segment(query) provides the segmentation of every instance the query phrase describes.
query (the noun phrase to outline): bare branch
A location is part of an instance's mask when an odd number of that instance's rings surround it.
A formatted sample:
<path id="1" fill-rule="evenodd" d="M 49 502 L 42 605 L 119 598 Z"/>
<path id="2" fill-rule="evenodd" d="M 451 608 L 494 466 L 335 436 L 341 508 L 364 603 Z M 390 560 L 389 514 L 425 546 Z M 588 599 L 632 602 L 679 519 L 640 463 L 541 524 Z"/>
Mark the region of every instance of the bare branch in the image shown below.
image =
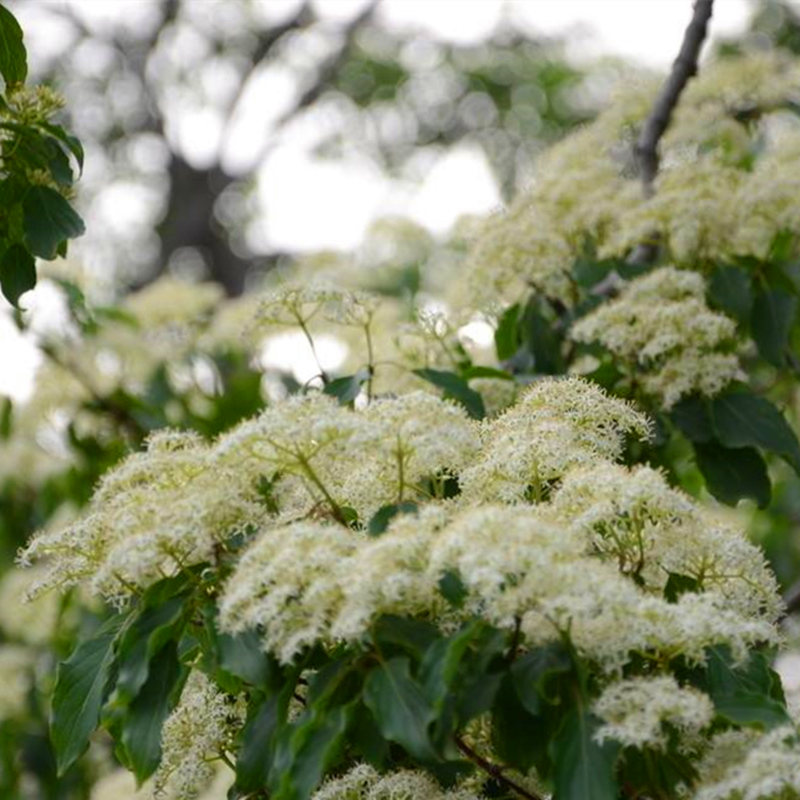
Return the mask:
<path id="1" fill-rule="evenodd" d="M 696 0 L 692 19 L 686 30 L 681 48 L 666 82 L 659 93 L 652 110 L 645 122 L 635 147 L 635 154 L 639 165 L 645 198 L 649 198 L 653 193 L 653 183 L 659 167 L 658 143 L 669 124 L 674 109 L 683 90 L 691 77 L 697 73 L 699 54 L 707 32 L 708 24 L 712 14 L 713 0 Z"/>

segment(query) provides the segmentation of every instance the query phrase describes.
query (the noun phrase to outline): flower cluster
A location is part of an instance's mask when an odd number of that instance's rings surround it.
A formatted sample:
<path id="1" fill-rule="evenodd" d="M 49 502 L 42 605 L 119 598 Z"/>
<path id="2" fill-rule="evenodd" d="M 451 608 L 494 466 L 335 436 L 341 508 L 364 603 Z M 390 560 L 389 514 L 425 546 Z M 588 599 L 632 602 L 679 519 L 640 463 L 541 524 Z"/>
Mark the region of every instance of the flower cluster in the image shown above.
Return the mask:
<path id="1" fill-rule="evenodd" d="M 632 370 L 645 392 L 660 399 L 664 408 L 670 409 L 681 397 L 694 392 L 713 397 L 734 380 L 745 378 L 733 349 L 736 332 L 735 322 L 725 316 L 710 310 L 705 303 L 705 282 L 698 273 L 663 267 L 632 281 L 624 287 L 618 298 L 603 304 L 573 325 L 570 336 L 577 342 L 599 342 Z"/>

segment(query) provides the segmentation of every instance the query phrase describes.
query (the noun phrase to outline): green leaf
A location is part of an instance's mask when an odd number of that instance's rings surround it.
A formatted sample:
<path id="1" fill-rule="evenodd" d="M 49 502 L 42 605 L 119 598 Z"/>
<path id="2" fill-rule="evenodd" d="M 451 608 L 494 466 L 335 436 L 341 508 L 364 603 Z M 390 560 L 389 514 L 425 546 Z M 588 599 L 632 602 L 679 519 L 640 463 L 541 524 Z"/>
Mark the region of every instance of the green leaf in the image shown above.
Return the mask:
<path id="1" fill-rule="evenodd" d="M 292 734 L 290 742 L 292 757 L 290 769 L 284 773 L 278 789 L 274 794 L 274 800 L 307 800 L 320 782 L 328 767 L 335 762 L 341 747 L 352 716 L 352 708 L 340 706 L 323 713 L 309 713 L 307 719 L 301 721 Z"/>
<path id="2" fill-rule="evenodd" d="M 352 403 L 360 393 L 363 383 L 369 379 L 370 375 L 368 369 L 363 369 L 351 376 L 341 377 L 327 383 L 322 392 L 337 398 L 340 405 L 348 405 Z"/>
<path id="3" fill-rule="evenodd" d="M 27 75 L 27 56 L 25 47 L 23 43 L 23 32 L 14 15 L 4 6 L 0 6 L 0 72 L 7 86 L 25 82 Z"/>
<path id="4" fill-rule="evenodd" d="M 416 513 L 418 507 L 416 503 L 407 501 L 396 504 L 391 504 L 383 506 L 373 515 L 368 524 L 367 531 L 370 536 L 379 536 L 385 532 L 391 520 L 399 514 Z"/>
<path id="5" fill-rule="evenodd" d="M 791 721 L 785 706 L 779 677 L 770 667 L 763 653 L 752 651 L 746 664 L 736 665 L 727 647 L 720 646 L 707 649 L 706 689 L 713 702 L 718 714 L 734 724 L 760 727 L 768 729 Z"/>
<path id="6" fill-rule="evenodd" d="M 462 580 L 458 573 L 452 570 L 448 570 L 443 573 L 438 582 L 438 588 L 443 597 L 455 608 L 461 607 L 468 594 L 468 590 Z"/>
<path id="7" fill-rule="evenodd" d="M 109 690 L 114 662 L 113 642 L 122 624 L 123 616 L 115 616 L 102 626 L 95 636 L 79 645 L 67 660 L 58 664 L 52 703 L 52 713 L 50 725 L 51 737 L 56 757 L 58 774 L 62 775 L 87 748 L 90 735 L 98 725 L 101 708 Z"/>
<path id="8" fill-rule="evenodd" d="M 13 401 L 8 397 L 0 396 L 0 441 L 8 439 L 11 435 L 14 411 L 13 410 Z"/>
<path id="9" fill-rule="evenodd" d="M 564 361 L 561 351 L 562 337 L 557 328 L 557 320 L 552 318 L 552 313 L 548 313 L 544 300 L 537 295 L 533 295 L 525 308 L 523 318 L 523 330 L 525 341 L 534 358 L 534 368 L 537 373 L 550 374 L 558 374 L 564 371 Z"/>
<path id="10" fill-rule="evenodd" d="M 669 415 L 672 421 L 689 440 L 695 442 L 708 442 L 712 440 L 714 431 L 708 408 L 708 402 L 703 398 L 697 395 L 691 395 L 678 402 L 672 409 Z"/>
<path id="11" fill-rule="evenodd" d="M 728 265 L 718 265 L 713 271 L 710 277 L 708 294 L 712 304 L 735 317 L 741 321 L 745 321 L 749 318 L 753 304 L 752 280 L 750 272 L 740 267 Z"/>
<path id="12" fill-rule="evenodd" d="M 150 776 L 158 766 L 161 755 L 161 734 L 163 723 L 176 704 L 187 672 L 179 662 L 176 642 L 170 642 L 153 660 L 148 678 L 138 695 L 130 705 L 121 722 L 121 743 L 131 770 L 140 784 Z"/>
<path id="13" fill-rule="evenodd" d="M 428 729 L 435 717 L 435 712 L 420 686 L 411 677 L 408 657 L 391 658 L 369 674 L 364 685 L 364 702 L 373 714 L 377 725 L 384 737 L 401 745 L 413 756 L 424 761 L 436 760 L 436 754 L 429 738 Z"/>
<path id="14" fill-rule="evenodd" d="M 250 704 L 247 719 L 240 737 L 240 745 L 236 760 L 236 787 L 245 792 L 254 792 L 264 788 L 267 784 L 272 763 L 271 757 L 275 736 L 280 726 L 285 722 L 289 699 L 292 694 L 293 685 L 268 698 L 261 697 Z"/>
<path id="15" fill-rule="evenodd" d="M 177 639 L 183 626 L 184 616 L 183 597 L 171 597 L 161 605 L 145 606 L 126 629 L 120 638 L 117 648 L 119 671 L 116 687 L 116 694 L 124 705 L 135 698 L 147 680 L 150 673 L 150 662 L 167 643 Z"/>
<path id="16" fill-rule="evenodd" d="M 382 651 L 390 647 L 399 648 L 411 655 L 417 660 L 421 659 L 425 651 L 439 635 L 438 627 L 427 621 L 391 615 L 382 615 L 372 627 L 372 637 Z"/>
<path id="17" fill-rule="evenodd" d="M 615 779 L 614 772 L 619 746 L 609 740 L 600 746 L 593 737 L 598 722 L 580 706 L 576 706 L 568 713 L 560 730 L 551 743 L 551 754 L 555 767 L 553 800 L 618 800 L 621 788 Z"/>
<path id="18" fill-rule="evenodd" d="M 696 461 L 705 479 L 708 490 L 718 499 L 727 504 L 736 504 L 741 498 L 748 497 L 753 498 L 761 509 L 769 505 L 771 494 L 771 486 L 765 463 L 758 451 L 750 447 L 729 449 L 713 441 L 706 443 L 695 443 Z"/>
<path id="19" fill-rule="evenodd" d="M 486 415 L 481 395 L 476 391 L 470 388 L 466 380 L 455 373 L 427 368 L 412 370 L 417 375 L 425 380 L 442 389 L 445 398 L 452 399 L 464 406 L 470 416 L 477 419 L 481 419 Z"/>
<path id="20" fill-rule="evenodd" d="M 729 392 L 718 396 L 713 400 L 712 409 L 714 426 L 719 440 L 725 446 L 734 448 L 752 446 L 783 456 L 792 467 L 800 474 L 800 444 L 794 431 L 777 408 L 766 399 L 749 392 Z"/>
<path id="21" fill-rule="evenodd" d="M 24 228 L 26 243 L 33 254 L 48 260 L 55 259 L 60 244 L 69 238 L 74 238 L 83 234 L 85 230 L 84 223 L 65 198 L 52 188 L 44 186 L 33 186 L 28 191 L 23 202 Z"/>
<path id="22" fill-rule="evenodd" d="M 546 758 L 547 738 L 540 720 L 530 714 L 520 702 L 510 674 L 506 674 L 501 681 L 492 710 L 492 741 L 498 755 L 503 762 L 526 773 L 534 765 L 539 767 Z"/>
<path id="23" fill-rule="evenodd" d="M 81 171 L 83 170 L 84 158 L 84 151 L 81 143 L 76 137 L 69 134 L 61 126 L 47 122 L 40 122 L 39 126 L 49 133 L 65 146 L 74 157 Z"/>
<path id="24" fill-rule="evenodd" d="M 784 366 L 789 335 L 795 316 L 798 299 L 782 289 L 771 289 L 769 290 L 760 290 L 756 296 L 751 315 L 751 329 L 753 337 L 763 358 L 777 367 Z"/>
<path id="25" fill-rule="evenodd" d="M 514 304 L 505 310 L 498 320 L 498 324 L 494 334 L 494 339 L 498 361 L 505 361 L 513 356 L 517 350 L 519 345 L 519 331 L 518 326 L 520 309 L 518 304 Z"/>
<path id="26" fill-rule="evenodd" d="M 34 288 L 36 281 L 35 263 L 33 257 L 22 244 L 16 243 L 7 248 L 0 259 L 0 287 L 4 296 L 12 305 L 17 306 L 20 296 L 29 290 Z"/>
<path id="27" fill-rule="evenodd" d="M 222 634 L 217 635 L 217 644 L 220 668 L 232 675 L 256 687 L 265 688 L 270 684 L 277 668 L 263 650 L 261 640 L 257 632 L 252 629 L 236 635 Z"/>
<path id="28" fill-rule="evenodd" d="M 472 365 L 464 368 L 461 372 L 462 377 L 466 380 L 471 380 L 477 378 L 486 378 L 502 380 L 513 381 L 514 379 L 513 375 L 507 371 L 490 367 L 478 365 Z"/>
<path id="29" fill-rule="evenodd" d="M 669 572 L 667 582 L 664 588 L 664 596 L 667 601 L 672 603 L 677 602 L 682 594 L 695 591 L 699 588 L 699 584 L 696 578 L 678 573 Z"/>
<path id="30" fill-rule="evenodd" d="M 552 642 L 529 652 L 514 661 L 511 670 L 514 686 L 522 704 L 531 714 L 539 714 L 543 703 L 558 703 L 558 694 L 553 691 L 553 683 L 555 679 L 572 671 L 572 661 L 569 653 L 560 642 Z"/>

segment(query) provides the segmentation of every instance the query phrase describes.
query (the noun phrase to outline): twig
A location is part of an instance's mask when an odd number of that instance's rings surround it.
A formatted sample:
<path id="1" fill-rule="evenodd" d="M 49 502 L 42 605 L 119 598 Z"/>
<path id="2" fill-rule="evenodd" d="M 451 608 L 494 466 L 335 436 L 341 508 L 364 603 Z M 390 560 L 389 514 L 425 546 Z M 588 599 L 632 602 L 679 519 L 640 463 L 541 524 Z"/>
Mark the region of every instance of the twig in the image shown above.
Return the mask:
<path id="1" fill-rule="evenodd" d="M 799 610 L 800 610 L 800 579 L 798 579 L 787 589 L 783 596 L 784 606 L 784 616 L 787 616 Z"/>
<path id="2" fill-rule="evenodd" d="M 529 800 L 544 800 L 540 796 L 524 788 L 505 776 L 502 767 L 491 762 L 481 756 L 470 747 L 459 737 L 454 737 L 455 743 L 459 750 L 471 761 L 490 776 L 520 796 Z"/>
<path id="3" fill-rule="evenodd" d="M 706 35 L 714 0 L 696 0 L 691 21 L 685 32 L 683 42 L 670 74 L 657 97 L 653 107 L 643 126 L 634 148 L 634 153 L 641 177 L 644 199 L 650 199 L 654 193 L 654 181 L 659 168 L 658 144 L 668 126 L 680 96 L 690 78 L 697 73 L 699 53 Z M 635 265 L 646 265 L 654 262 L 658 254 L 658 233 L 653 233 L 648 240 L 637 245 L 627 259 L 628 263 Z"/>
<path id="4" fill-rule="evenodd" d="M 699 54 L 707 32 L 708 24 L 712 14 L 713 0 L 696 0 L 691 22 L 686 30 L 681 48 L 666 82 L 659 93 L 652 110 L 645 122 L 635 146 L 635 154 L 640 170 L 644 194 L 647 199 L 653 195 L 653 183 L 659 168 L 658 143 L 667 128 L 679 98 L 689 79 L 697 73 Z"/>

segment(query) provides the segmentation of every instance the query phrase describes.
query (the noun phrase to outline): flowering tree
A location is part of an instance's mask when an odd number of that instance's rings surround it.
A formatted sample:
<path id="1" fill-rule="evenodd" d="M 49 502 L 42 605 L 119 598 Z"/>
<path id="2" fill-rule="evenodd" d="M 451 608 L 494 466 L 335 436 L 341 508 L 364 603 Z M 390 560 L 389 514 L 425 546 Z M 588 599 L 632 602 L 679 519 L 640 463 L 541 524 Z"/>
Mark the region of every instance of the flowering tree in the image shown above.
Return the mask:
<path id="1" fill-rule="evenodd" d="M 20 518 L 41 523 L 0 592 L 33 599 L 29 618 L 1 615 L 0 670 L 18 680 L 3 710 L 6 726 L 32 713 L 12 702 L 20 694 L 51 702 L 50 744 L 59 780 L 100 797 L 146 796 L 299 799 L 482 798 L 772 800 L 800 797 L 798 707 L 771 666 L 782 639 L 777 623 L 797 602 L 784 601 L 763 552 L 746 537 L 741 498 L 766 509 L 800 469 L 794 414 L 797 392 L 797 213 L 794 188 L 800 138 L 795 112 L 800 61 L 775 51 L 717 60 L 692 79 L 711 10 L 711 0 L 699 0 L 679 58 L 666 86 L 630 85 L 596 121 L 564 139 L 541 159 L 538 183 L 505 213 L 464 223 L 446 243 L 431 244 L 406 224 L 385 222 L 355 255 L 306 259 L 260 294 L 230 301 L 212 287 L 163 279 L 112 308 L 93 307 L 72 284 L 68 295 L 75 325 L 69 339 L 49 341 L 34 400 L 6 424 L 4 450 L 23 453 L 22 440 L 69 420 L 60 462 L 44 447 L 24 450 L 30 469 L 3 479 L 29 485 L 36 500 L 18 503 Z M 265 337 L 297 333 L 319 365 L 307 384 L 253 366 Z M 60 661 L 52 688 L 36 680 L 32 667 L 54 641 Z M 335 369 L 325 362 L 318 344 L 332 334 L 347 347 L 347 359 Z M 408 262 L 383 259 L 386 239 L 404 244 Z M 86 504 L 58 518 L 48 496 Z M 478 326 L 494 330 L 487 347 L 468 334 Z M 407 264 L 421 262 L 417 285 L 409 286 Z M 25 785 L 17 763 L 10 792 Z"/>

